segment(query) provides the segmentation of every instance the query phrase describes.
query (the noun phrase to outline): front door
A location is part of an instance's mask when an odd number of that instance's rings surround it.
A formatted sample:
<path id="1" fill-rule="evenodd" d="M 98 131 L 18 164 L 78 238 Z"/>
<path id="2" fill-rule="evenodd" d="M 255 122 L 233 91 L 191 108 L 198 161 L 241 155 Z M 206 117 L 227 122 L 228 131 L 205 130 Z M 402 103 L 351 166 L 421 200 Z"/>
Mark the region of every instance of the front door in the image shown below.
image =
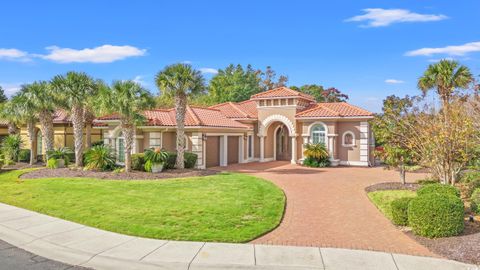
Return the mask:
<path id="1" fill-rule="evenodd" d="M 290 140 L 288 134 L 288 130 L 285 125 L 282 125 L 281 127 L 277 129 L 275 136 L 276 136 L 276 141 L 275 139 L 276 145 L 275 144 L 276 149 L 276 160 L 290 160 L 291 158 L 291 145 Z"/>

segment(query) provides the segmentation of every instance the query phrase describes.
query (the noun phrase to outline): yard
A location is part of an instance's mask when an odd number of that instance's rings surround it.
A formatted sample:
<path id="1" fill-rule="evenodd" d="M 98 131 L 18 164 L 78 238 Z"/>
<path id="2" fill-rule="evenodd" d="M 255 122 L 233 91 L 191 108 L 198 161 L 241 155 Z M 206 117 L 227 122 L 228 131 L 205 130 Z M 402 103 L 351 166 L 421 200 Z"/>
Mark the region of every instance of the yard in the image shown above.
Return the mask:
<path id="1" fill-rule="evenodd" d="M 370 199 L 375 205 L 388 219 L 392 220 L 391 206 L 391 202 L 399 198 L 408 197 L 416 197 L 416 192 L 408 190 L 381 190 L 379 191 L 375 191 L 367 193 Z"/>
<path id="2" fill-rule="evenodd" d="M 15 170 L 0 173 L 0 201 L 9 204 L 83 224 L 115 232 L 142 237 L 175 240 L 234 242 L 247 242 L 275 228 L 281 221 L 285 205 L 285 198 L 283 192 L 270 182 L 249 175 L 233 173 L 224 173 L 208 176 L 166 180 L 121 181 L 80 178 L 19 179 L 20 175 L 29 170 Z"/>

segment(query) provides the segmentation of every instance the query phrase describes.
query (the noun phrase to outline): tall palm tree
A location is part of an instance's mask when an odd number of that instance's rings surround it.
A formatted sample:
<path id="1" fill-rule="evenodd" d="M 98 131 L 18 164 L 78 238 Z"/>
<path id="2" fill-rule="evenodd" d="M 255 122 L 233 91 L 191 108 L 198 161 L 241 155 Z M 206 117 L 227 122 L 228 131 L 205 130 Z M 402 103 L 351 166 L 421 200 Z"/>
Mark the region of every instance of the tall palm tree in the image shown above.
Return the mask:
<path id="1" fill-rule="evenodd" d="M 143 113 L 146 109 L 152 108 L 154 104 L 154 100 L 151 94 L 139 84 L 130 80 L 128 81 L 114 81 L 111 87 L 104 85 L 100 90 L 99 107 L 99 111 L 103 113 L 115 113 L 119 115 L 123 135 L 125 142 L 125 172 L 131 172 L 131 154 L 135 129 L 135 125 L 145 120 Z"/>
<path id="2" fill-rule="evenodd" d="M 185 130 L 185 116 L 188 96 L 197 94 L 205 89 L 204 79 L 201 73 L 188 64 L 175 64 L 166 67 L 156 75 L 156 83 L 162 94 L 169 96 L 174 98 L 175 104 L 177 129 L 176 138 L 176 145 L 177 155 L 175 168 L 184 169 L 184 166 Z"/>
<path id="3" fill-rule="evenodd" d="M 31 83 L 22 87 L 21 95 L 22 93 L 22 101 L 29 104 L 29 109 L 36 113 L 40 122 L 42 135 L 45 142 L 45 146 L 47 151 L 54 150 L 54 139 L 53 118 L 53 114 L 56 108 L 57 104 L 57 100 L 55 95 L 53 94 L 51 86 L 47 82 L 43 81 Z"/>
<path id="4" fill-rule="evenodd" d="M 431 64 L 424 73 L 418 80 L 418 87 L 425 95 L 429 90 L 436 89 L 437 94 L 441 97 L 442 105 L 445 109 L 450 102 L 455 90 L 460 89 L 467 89 L 474 80 L 473 76 L 468 67 L 461 65 L 456 61 L 444 59 L 435 64 Z"/>
<path id="5" fill-rule="evenodd" d="M 51 83 L 55 91 L 62 100 L 61 104 L 70 111 L 74 134 L 75 165 L 79 167 L 83 165 L 83 131 L 85 124 L 84 113 L 86 102 L 93 96 L 97 95 L 97 87 L 93 79 L 85 73 L 81 72 L 69 72 L 65 75 L 57 75 L 52 79 Z"/>

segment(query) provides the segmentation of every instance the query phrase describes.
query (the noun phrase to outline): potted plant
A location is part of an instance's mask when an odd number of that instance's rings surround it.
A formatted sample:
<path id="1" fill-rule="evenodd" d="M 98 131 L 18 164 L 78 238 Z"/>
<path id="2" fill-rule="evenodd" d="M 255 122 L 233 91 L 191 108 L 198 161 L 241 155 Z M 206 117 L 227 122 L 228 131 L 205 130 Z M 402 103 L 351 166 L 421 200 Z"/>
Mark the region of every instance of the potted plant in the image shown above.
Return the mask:
<path id="1" fill-rule="evenodd" d="M 144 154 L 145 166 L 145 170 L 153 173 L 157 173 L 162 171 L 164 167 L 164 165 L 168 157 L 168 153 L 159 148 L 152 148 L 154 149 L 149 149 L 145 150 Z"/>
<path id="2" fill-rule="evenodd" d="M 48 151 L 47 152 L 47 160 L 51 159 L 56 160 L 56 168 L 63 168 L 69 164 L 69 155 L 73 153 L 73 152 L 70 148 L 66 147 L 61 147 L 61 148 Z"/>

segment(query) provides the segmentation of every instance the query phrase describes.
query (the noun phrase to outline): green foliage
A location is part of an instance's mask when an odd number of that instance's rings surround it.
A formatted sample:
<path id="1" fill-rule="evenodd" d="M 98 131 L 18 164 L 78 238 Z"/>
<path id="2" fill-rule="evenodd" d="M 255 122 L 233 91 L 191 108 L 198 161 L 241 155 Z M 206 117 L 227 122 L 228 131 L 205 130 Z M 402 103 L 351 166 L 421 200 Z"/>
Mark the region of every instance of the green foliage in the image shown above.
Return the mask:
<path id="1" fill-rule="evenodd" d="M 166 67 L 157 74 L 155 79 L 157 87 L 158 87 L 162 95 L 169 97 L 182 96 L 188 97 L 189 96 L 201 94 L 205 91 L 205 80 L 200 71 L 196 70 L 189 64 L 173 64 Z"/>
<path id="2" fill-rule="evenodd" d="M 147 172 L 151 172 L 152 170 L 153 163 L 150 161 L 146 161 L 144 166 L 144 170 Z"/>
<path id="3" fill-rule="evenodd" d="M 409 204 L 413 197 L 403 197 L 405 198 L 400 198 L 395 200 L 391 202 L 392 222 L 397 225 L 403 226 L 407 226 L 408 224 L 408 210 Z"/>
<path id="4" fill-rule="evenodd" d="M 193 153 L 189 152 L 184 152 L 184 160 L 185 168 L 194 168 L 196 164 L 197 160 L 197 155 Z M 175 164 L 177 155 L 175 152 L 168 152 L 168 157 L 166 161 L 165 168 L 166 169 L 171 169 L 175 168 Z"/>
<path id="5" fill-rule="evenodd" d="M 53 158 L 49 158 L 47 162 L 47 168 L 51 169 L 55 169 L 58 168 L 58 161 L 57 159 L 52 157 Z"/>
<path id="6" fill-rule="evenodd" d="M 262 91 L 262 88 L 260 84 L 261 80 L 260 73 L 258 70 L 254 70 L 249 64 L 245 69 L 240 64 L 236 65 L 231 64 L 224 69 L 220 69 L 216 75 L 209 81 L 209 101 L 213 104 L 227 102 L 238 102 L 248 100 L 252 94 L 253 95 Z"/>
<path id="7" fill-rule="evenodd" d="M 144 155 L 144 157 L 145 161 L 149 161 L 153 163 L 153 164 L 158 163 L 164 163 L 168 158 L 168 152 L 161 150 L 163 149 L 157 148 L 153 148 L 155 149 L 149 149 L 145 150 Z"/>
<path id="8" fill-rule="evenodd" d="M 74 154 L 74 152 L 68 147 L 60 147 L 62 148 L 55 149 L 48 151 L 47 150 L 47 155 L 49 158 L 62 159 L 65 161 L 65 165 L 69 165 L 71 160 L 70 159 L 72 154 Z"/>
<path id="9" fill-rule="evenodd" d="M 5 96 L 5 92 L 4 90 L 0 85 L 0 103 L 3 103 L 7 101 L 8 99 L 6 95 Z"/>
<path id="10" fill-rule="evenodd" d="M 344 102 L 349 99 L 348 95 L 344 94 L 339 90 L 333 87 L 326 89 L 325 90 L 323 86 L 314 84 L 308 84 L 300 87 L 292 86 L 290 88 L 297 91 L 313 96 L 317 102 Z"/>
<path id="11" fill-rule="evenodd" d="M 310 143 L 307 144 L 305 144 L 305 148 L 304 152 L 303 152 L 306 157 L 304 160 L 303 164 L 306 166 L 311 167 L 326 167 L 330 165 L 328 149 L 327 151 L 325 144 L 321 143 L 316 144 Z"/>
<path id="12" fill-rule="evenodd" d="M 30 149 L 20 149 L 18 156 L 18 161 L 21 162 L 29 162 L 30 160 L 30 156 L 31 152 Z"/>
<path id="13" fill-rule="evenodd" d="M 132 169 L 135 170 L 139 171 L 143 171 L 145 170 L 144 165 L 145 167 L 145 162 L 144 153 L 138 153 L 136 154 L 132 154 L 131 158 L 132 162 Z"/>
<path id="14" fill-rule="evenodd" d="M 449 185 L 442 184 L 438 183 L 433 183 L 435 184 L 431 184 L 423 185 L 417 192 L 418 195 L 421 196 L 429 194 L 433 194 L 444 195 L 460 197 L 460 192 L 456 187 Z"/>
<path id="15" fill-rule="evenodd" d="M 464 206 L 462 200 L 456 196 L 446 195 L 442 195 L 434 193 L 430 193 L 419 196 L 415 198 L 410 202 L 408 212 L 408 223 L 414 233 L 418 235 L 431 238 L 452 236 L 460 234 L 464 229 Z"/>
<path id="16" fill-rule="evenodd" d="M 8 135 L 8 136 L 4 138 L 1 144 L 0 150 L 2 153 L 4 157 L 5 163 L 8 164 L 11 162 L 14 162 L 18 160 L 18 156 L 22 145 L 22 140 L 20 136 L 21 135 Z"/>
<path id="17" fill-rule="evenodd" d="M 103 140 L 99 140 L 99 141 L 92 142 L 92 147 L 95 146 L 103 146 L 104 145 L 104 141 Z"/>
<path id="18" fill-rule="evenodd" d="M 408 190 L 381 190 L 377 191 L 369 192 L 367 195 L 369 198 L 382 213 L 389 219 L 393 221 L 392 211 L 391 207 L 391 203 L 395 200 L 400 198 L 411 197 L 417 197 L 416 192 Z"/>
<path id="19" fill-rule="evenodd" d="M 104 171 L 109 170 L 113 170 L 115 167 L 115 155 L 113 149 L 108 146 L 95 146 L 87 150 L 85 154 L 86 168 L 90 170 L 100 170 Z"/>
<path id="20" fill-rule="evenodd" d="M 474 213 L 479 214 L 480 214 L 480 188 L 478 188 L 474 190 L 470 199 L 471 199 L 471 209 Z"/>

